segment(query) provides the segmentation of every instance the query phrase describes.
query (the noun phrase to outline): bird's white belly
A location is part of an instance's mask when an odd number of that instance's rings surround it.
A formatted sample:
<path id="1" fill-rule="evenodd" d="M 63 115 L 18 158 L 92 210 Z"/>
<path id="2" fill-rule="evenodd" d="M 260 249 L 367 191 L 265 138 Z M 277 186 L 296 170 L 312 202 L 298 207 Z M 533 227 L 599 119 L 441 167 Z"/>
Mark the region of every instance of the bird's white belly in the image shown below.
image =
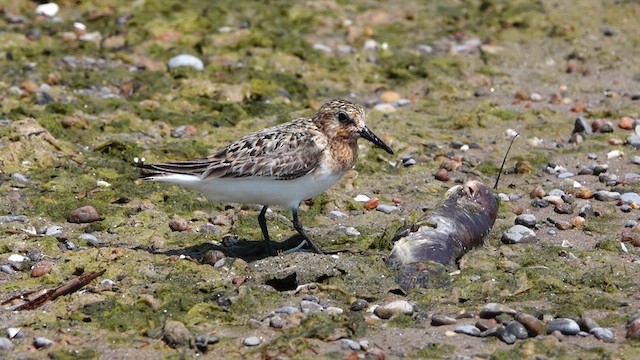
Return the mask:
<path id="1" fill-rule="evenodd" d="M 195 176 L 174 174 L 153 179 L 157 181 L 162 181 L 179 184 L 200 191 L 209 200 L 215 202 L 229 202 L 268 205 L 278 205 L 290 208 L 297 207 L 301 201 L 311 198 L 325 191 L 341 178 L 343 174 L 333 174 L 326 172 L 312 173 L 299 178 L 290 180 L 278 180 L 259 178 L 222 178 L 203 180 Z"/>

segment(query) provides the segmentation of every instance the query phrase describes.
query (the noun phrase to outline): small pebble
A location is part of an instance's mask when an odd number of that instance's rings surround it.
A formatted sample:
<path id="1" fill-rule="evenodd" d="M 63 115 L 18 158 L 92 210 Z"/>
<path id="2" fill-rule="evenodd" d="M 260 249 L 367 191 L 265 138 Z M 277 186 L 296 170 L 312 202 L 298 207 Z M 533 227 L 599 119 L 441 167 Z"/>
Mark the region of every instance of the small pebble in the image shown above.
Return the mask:
<path id="1" fill-rule="evenodd" d="M 342 212 L 337 210 L 334 210 L 329 213 L 329 216 L 336 218 L 341 218 L 348 217 L 348 215 Z"/>
<path id="2" fill-rule="evenodd" d="M 548 323 L 546 329 L 548 334 L 552 334 L 553 332 L 558 331 L 564 335 L 576 335 L 580 332 L 580 328 L 576 321 L 568 318 L 555 318 Z"/>
<path id="3" fill-rule="evenodd" d="M 50 262 L 46 261 L 42 261 L 37 263 L 32 268 L 30 276 L 34 278 L 40 277 L 50 273 L 52 270 L 52 265 Z"/>
<path id="4" fill-rule="evenodd" d="M 95 236 L 91 234 L 84 233 L 80 235 L 79 234 L 78 239 L 87 241 L 88 242 L 97 243 L 99 242 L 96 236 Z"/>
<path id="5" fill-rule="evenodd" d="M 637 317 L 633 318 L 632 317 L 629 321 L 627 325 L 627 331 L 625 337 L 630 340 L 640 340 L 640 316 Z"/>
<path id="6" fill-rule="evenodd" d="M 374 198 L 367 201 L 363 204 L 363 207 L 367 210 L 372 210 L 376 208 L 379 204 L 379 200 L 378 198 Z"/>
<path id="7" fill-rule="evenodd" d="M 185 219 L 184 219 L 180 217 L 173 217 L 175 218 L 171 219 L 168 225 L 171 230 L 174 231 L 178 232 L 187 231 L 191 230 L 192 228 Z"/>
<path id="8" fill-rule="evenodd" d="M 441 168 L 437 170 L 434 176 L 435 179 L 440 181 L 445 182 L 449 180 L 450 179 L 448 170 L 443 168 Z"/>
<path id="9" fill-rule="evenodd" d="M 522 225 L 515 225 L 503 233 L 501 240 L 504 244 L 511 244 L 526 243 L 535 242 L 536 238 L 535 232 L 527 227 Z"/>
<path id="10" fill-rule="evenodd" d="M 18 173 L 13 173 L 15 174 L 12 174 L 11 178 L 16 180 L 22 182 L 26 183 L 30 181 L 28 179 L 27 177 L 23 175 Z"/>
<path id="11" fill-rule="evenodd" d="M 523 214 L 516 217 L 515 222 L 516 225 L 521 225 L 525 226 L 529 228 L 535 228 L 536 223 L 537 225 L 537 220 L 535 216 L 531 214 Z"/>
<path id="12" fill-rule="evenodd" d="M 293 314 L 298 313 L 300 312 L 299 308 L 292 306 L 284 306 L 282 307 L 278 308 L 274 311 L 277 313 L 284 314 Z"/>
<path id="13" fill-rule="evenodd" d="M 361 347 L 359 343 L 355 341 L 348 339 L 340 339 L 339 341 L 341 342 L 342 346 L 341 346 L 343 350 L 347 350 L 351 349 L 352 350 L 357 351 L 361 350 Z"/>
<path id="14" fill-rule="evenodd" d="M 306 314 L 314 313 L 315 312 L 320 312 L 324 310 L 323 306 L 315 302 L 307 300 L 302 300 L 300 304 L 300 308 L 301 308 L 303 313 Z"/>
<path id="15" fill-rule="evenodd" d="M 350 310 L 353 311 L 360 311 L 366 309 L 369 305 L 369 303 L 364 299 L 357 299 L 351 303 L 350 306 Z"/>
<path id="16" fill-rule="evenodd" d="M 0 337 L 0 350 L 9 350 L 13 348 L 13 345 L 10 339 L 4 337 Z"/>
<path id="17" fill-rule="evenodd" d="M 469 325 L 461 325 L 456 327 L 455 326 L 454 332 L 468 335 L 478 337 L 480 337 L 482 334 L 481 330 L 476 327 L 477 326 Z"/>
<path id="18" fill-rule="evenodd" d="M 481 318 L 485 319 L 489 319 L 494 318 L 502 314 L 515 315 L 517 312 L 513 309 L 509 307 L 502 304 L 496 303 L 487 303 L 480 311 L 478 315 Z"/>
<path id="19" fill-rule="evenodd" d="M 53 341 L 48 339 L 44 337 L 37 337 L 34 341 L 34 346 L 38 349 L 48 347 L 52 345 L 53 343 Z"/>
<path id="20" fill-rule="evenodd" d="M 36 7 L 35 12 L 38 15 L 42 15 L 50 17 L 54 17 L 58 13 L 60 9 L 59 5 L 53 2 L 48 2 L 50 3 L 45 3 L 41 4 Z"/>
<path id="21" fill-rule="evenodd" d="M 346 228 L 345 229 L 345 234 L 351 237 L 357 237 L 361 235 L 361 234 L 358 230 L 353 227 L 348 227 Z"/>
<path id="22" fill-rule="evenodd" d="M 382 319 L 390 319 L 393 315 L 403 313 L 401 314 L 409 315 L 413 314 L 414 309 L 412 305 L 408 301 L 404 300 L 397 300 L 381 306 L 375 307 L 374 314 Z"/>
<path id="23" fill-rule="evenodd" d="M 509 322 L 506 327 L 506 331 L 510 334 L 514 335 L 516 339 L 526 339 L 530 336 L 528 336 L 528 331 L 525 326 L 521 323 L 517 321 L 513 321 Z"/>
<path id="24" fill-rule="evenodd" d="M 344 310 L 341 308 L 333 306 L 332 306 L 325 308 L 324 312 L 329 315 L 340 315 L 344 313 Z"/>
<path id="25" fill-rule="evenodd" d="M 400 207 L 389 205 L 381 204 L 376 207 L 376 210 L 382 212 L 386 214 L 390 214 L 394 212 L 398 212 L 401 210 Z"/>
<path id="26" fill-rule="evenodd" d="M 198 71 L 202 71 L 204 69 L 204 65 L 202 61 L 198 58 L 194 56 L 187 54 L 180 54 L 170 59 L 167 64 L 169 70 L 179 67 L 185 66 L 190 67 Z"/>
<path id="27" fill-rule="evenodd" d="M 370 200 L 371 198 L 369 196 L 361 194 L 359 194 L 352 200 L 359 202 L 366 202 Z"/>
<path id="28" fill-rule="evenodd" d="M 615 342 L 615 336 L 613 332 L 609 329 L 604 328 L 600 327 L 595 327 L 589 331 L 589 333 L 594 335 L 597 339 L 601 340 L 604 342 L 612 343 Z"/>
<path id="29" fill-rule="evenodd" d="M 73 210 L 68 214 L 67 221 L 71 223 L 88 223 L 100 220 L 100 216 L 97 211 L 92 205 L 87 205 Z"/>
<path id="30" fill-rule="evenodd" d="M 260 344 L 261 343 L 261 339 L 259 337 L 255 336 L 251 336 L 249 337 L 248 337 L 243 340 L 243 344 L 246 346 L 256 346 Z"/>
<path id="31" fill-rule="evenodd" d="M 544 330 L 544 325 L 542 321 L 535 317 L 529 314 L 523 313 L 519 313 L 514 316 L 514 319 L 522 324 L 527 330 L 530 337 L 534 337 L 543 334 Z"/>
<path id="32" fill-rule="evenodd" d="M 0 265 L 0 271 L 7 274 L 14 274 L 15 272 L 11 266 L 7 265 Z"/>
<path id="33" fill-rule="evenodd" d="M 276 316 L 271 317 L 269 324 L 270 326 L 274 328 L 279 329 L 283 328 L 285 324 L 285 320 L 281 318 L 282 317 L 276 315 Z"/>
<path id="34" fill-rule="evenodd" d="M 588 135 L 592 133 L 592 127 L 581 117 L 577 117 L 574 123 L 574 128 L 573 133 L 584 133 Z"/>
<path id="35" fill-rule="evenodd" d="M 431 319 L 431 324 L 432 326 L 436 326 L 451 325 L 457 323 L 457 319 L 448 316 L 442 315 L 433 315 Z"/>

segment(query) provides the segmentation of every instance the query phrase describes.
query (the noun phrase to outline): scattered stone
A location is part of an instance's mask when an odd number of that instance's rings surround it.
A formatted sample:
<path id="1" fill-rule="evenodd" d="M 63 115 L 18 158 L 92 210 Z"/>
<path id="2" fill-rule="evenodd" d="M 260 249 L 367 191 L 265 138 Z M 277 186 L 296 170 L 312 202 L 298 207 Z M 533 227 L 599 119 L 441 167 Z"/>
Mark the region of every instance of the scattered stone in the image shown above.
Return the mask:
<path id="1" fill-rule="evenodd" d="M 9 350 L 13 348 L 13 345 L 10 339 L 4 337 L 0 337 L 0 350 Z"/>
<path id="2" fill-rule="evenodd" d="M 595 193 L 594 196 L 595 199 L 601 201 L 615 201 L 620 200 L 621 194 L 618 192 L 614 192 L 610 191 L 600 190 Z"/>
<path id="3" fill-rule="evenodd" d="M 178 232 L 187 231 L 191 230 L 192 228 L 185 219 L 184 219 L 180 217 L 176 216 L 172 219 L 171 219 L 168 225 L 171 230 L 174 231 Z"/>
<path id="4" fill-rule="evenodd" d="M 526 339 L 529 337 L 527 328 L 521 323 L 518 321 L 513 321 L 509 322 L 506 327 L 506 329 L 507 333 L 512 334 L 517 339 Z"/>
<path id="5" fill-rule="evenodd" d="M 515 222 L 516 225 L 521 225 L 525 226 L 529 228 L 535 228 L 537 221 L 536 217 L 534 215 L 530 214 L 523 214 L 516 217 Z"/>
<path id="6" fill-rule="evenodd" d="M 381 306 L 375 307 L 374 314 L 382 319 L 388 319 L 397 314 L 412 315 L 414 310 L 412 305 L 407 301 L 405 300 L 397 300 Z"/>
<path id="7" fill-rule="evenodd" d="M 255 336 L 251 336 L 249 337 L 248 337 L 243 340 L 243 344 L 246 346 L 256 346 L 260 344 L 261 343 L 261 339 L 259 337 Z"/>
<path id="8" fill-rule="evenodd" d="M 179 67 L 185 66 L 186 67 L 190 67 L 198 71 L 204 71 L 204 65 L 202 61 L 198 58 L 194 56 L 187 54 L 180 54 L 170 59 L 167 64 L 169 70 Z"/>
<path id="9" fill-rule="evenodd" d="M 405 167 L 410 167 L 416 165 L 417 161 L 412 157 L 410 156 L 408 157 L 404 157 L 402 158 L 402 162 Z"/>
<path id="10" fill-rule="evenodd" d="M 481 309 L 478 316 L 484 319 L 489 319 L 494 318 L 499 315 L 504 314 L 514 315 L 518 312 L 509 307 L 502 304 L 496 303 L 488 303 Z"/>
<path id="11" fill-rule="evenodd" d="M 530 337 L 534 337 L 543 334 L 544 329 L 544 325 L 542 321 L 535 317 L 529 314 L 523 313 L 517 313 L 514 318 L 514 319 L 522 324 L 527 330 Z"/>
<path id="12" fill-rule="evenodd" d="M 357 299 L 351 303 L 350 308 L 351 311 L 360 311 L 366 309 L 369 305 L 369 303 L 364 299 Z"/>
<path id="13" fill-rule="evenodd" d="M 455 326 L 454 332 L 468 335 L 478 337 L 480 337 L 482 334 L 481 330 L 476 327 L 477 326 L 471 325 L 461 325 L 456 327 Z"/>
<path id="14" fill-rule="evenodd" d="M 353 200 L 357 202 L 366 202 L 370 200 L 370 197 L 366 196 L 368 195 L 358 194 Z"/>
<path id="15" fill-rule="evenodd" d="M 595 327 L 588 332 L 591 334 L 593 334 L 596 338 L 605 342 L 611 343 L 615 342 L 615 336 L 613 332 L 609 329 L 604 328 L 600 327 Z"/>
<path id="16" fill-rule="evenodd" d="M 323 311 L 324 307 L 316 302 L 315 302 L 307 300 L 302 300 L 300 304 L 300 308 L 301 308 L 303 313 L 307 315 L 315 312 L 319 312 Z"/>
<path id="17" fill-rule="evenodd" d="M 562 214 L 572 214 L 574 211 L 574 205 L 569 203 L 565 203 L 567 202 L 559 204 L 558 204 L 554 207 L 554 211 L 557 213 Z"/>
<path id="18" fill-rule="evenodd" d="M 336 218 L 341 218 L 348 217 L 348 215 L 342 212 L 337 210 L 334 210 L 329 213 L 329 216 Z"/>
<path id="19" fill-rule="evenodd" d="M 457 319 L 448 316 L 442 315 L 433 315 L 431 319 L 431 324 L 432 326 L 436 326 L 451 325 L 457 323 Z"/>
<path id="20" fill-rule="evenodd" d="M 270 326 L 274 328 L 279 329 L 283 328 L 285 324 L 285 320 L 280 317 L 281 316 L 276 315 L 276 316 L 271 317 L 269 324 Z"/>
<path id="21" fill-rule="evenodd" d="M 379 204 L 379 200 L 378 198 L 374 198 L 365 202 L 363 206 L 366 210 L 372 210 L 377 208 Z"/>
<path id="22" fill-rule="evenodd" d="M 381 204 L 376 207 L 376 210 L 382 212 L 386 214 L 390 214 L 394 212 L 398 212 L 402 209 L 400 207 L 391 205 L 390 205 Z"/>
<path id="23" fill-rule="evenodd" d="M 298 313 L 300 312 L 299 308 L 292 306 L 284 306 L 275 310 L 276 313 L 283 314 L 293 314 Z"/>
<path id="24" fill-rule="evenodd" d="M 547 325 L 547 333 L 551 334 L 556 331 L 558 331 L 564 335 L 576 335 L 580 332 L 580 328 L 576 321 L 568 318 L 557 318 L 550 321 Z"/>
<path id="25" fill-rule="evenodd" d="M 226 258 L 226 255 L 222 252 L 218 250 L 209 250 L 207 251 L 206 251 L 202 259 L 201 263 L 210 265 L 214 266 L 219 260 Z"/>
<path id="26" fill-rule="evenodd" d="M 60 9 L 59 5 L 53 2 L 48 2 L 50 3 L 46 3 L 38 5 L 35 10 L 36 15 L 42 15 L 50 17 L 55 17 L 57 13 L 58 13 Z"/>
<path id="27" fill-rule="evenodd" d="M 344 310 L 341 308 L 333 306 L 331 306 L 326 308 L 325 308 L 324 312 L 329 315 L 340 315 L 344 313 Z"/>
<path id="28" fill-rule="evenodd" d="M 528 243 L 532 242 L 536 240 L 536 236 L 534 231 L 525 226 L 521 225 L 515 225 L 503 233 L 501 240 L 504 244 L 511 244 Z"/>
<path id="29" fill-rule="evenodd" d="M 584 133 L 588 135 L 592 133 L 592 129 L 589 125 L 585 120 L 585 119 L 581 117 L 577 117 L 574 123 L 574 128 L 573 133 Z"/>
<path id="30" fill-rule="evenodd" d="M 357 351 L 361 350 L 361 347 L 359 343 L 350 339 L 340 339 L 341 347 L 343 350 L 347 350 L 351 349 L 352 350 Z"/>
<path id="31" fill-rule="evenodd" d="M 182 322 L 173 320 L 166 320 L 163 329 L 163 341 L 169 346 L 174 348 L 189 345 L 191 339 L 191 335 L 188 329 Z"/>
<path id="32" fill-rule="evenodd" d="M 380 360 L 385 360 L 385 356 L 384 352 L 380 349 L 376 347 L 374 347 L 370 349 L 365 353 L 365 359 Z"/>
<path id="33" fill-rule="evenodd" d="M 435 179 L 441 181 L 445 182 L 449 180 L 449 174 L 448 170 L 443 168 L 439 168 L 436 172 L 434 176 Z"/>
<path id="34" fill-rule="evenodd" d="M 620 201 L 621 201 L 627 204 L 635 203 L 636 204 L 640 204 L 640 196 L 638 193 L 632 192 L 627 192 L 629 193 L 624 193 L 620 195 Z"/>
<path id="35" fill-rule="evenodd" d="M 86 205 L 79 208 L 73 210 L 68 214 L 67 221 L 71 223 L 88 223 L 100 220 L 100 216 L 97 211 L 92 205 Z"/>
<path id="36" fill-rule="evenodd" d="M 7 274 L 14 274 L 15 272 L 15 271 L 11 266 L 7 265 L 0 265 L 0 271 Z"/>
<path id="37" fill-rule="evenodd" d="M 23 223 L 27 222 L 28 218 L 26 216 L 22 215 L 6 215 L 4 216 L 0 216 L 0 224 L 4 224 L 14 222 L 18 222 Z"/>
<path id="38" fill-rule="evenodd" d="M 36 337 L 38 338 L 35 338 L 33 345 L 34 343 L 35 348 L 39 349 L 51 346 L 54 342 L 51 340 L 44 337 Z"/>
<path id="39" fill-rule="evenodd" d="M 357 237 L 361 235 L 361 234 L 358 230 L 353 227 L 348 227 L 346 228 L 345 229 L 345 234 L 351 237 Z"/>
<path id="40" fill-rule="evenodd" d="M 636 316 L 636 317 L 631 318 L 627 325 L 627 327 L 626 338 L 630 340 L 640 340 L 640 316 Z"/>
<path id="41" fill-rule="evenodd" d="M 42 261 L 37 263 L 33 266 L 31 273 L 31 277 L 34 278 L 40 277 L 44 275 L 49 274 L 52 270 L 52 265 L 50 262 L 46 261 Z"/>
<path id="42" fill-rule="evenodd" d="M 215 336 L 203 335 L 197 335 L 195 339 L 195 345 L 200 351 L 205 352 L 207 349 L 208 345 L 212 345 L 218 342 L 219 342 L 219 338 Z"/>

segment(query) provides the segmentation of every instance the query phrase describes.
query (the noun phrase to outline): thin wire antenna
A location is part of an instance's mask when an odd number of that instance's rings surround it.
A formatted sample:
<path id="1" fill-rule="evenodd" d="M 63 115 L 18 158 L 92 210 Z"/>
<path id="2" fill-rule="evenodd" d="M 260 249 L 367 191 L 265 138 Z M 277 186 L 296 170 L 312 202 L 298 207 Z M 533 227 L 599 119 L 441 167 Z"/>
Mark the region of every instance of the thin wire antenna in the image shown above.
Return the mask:
<path id="1" fill-rule="evenodd" d="M 497 189 L 500 177 L 502 173 L 510 150 L 515 140 L 519 135 L 519 133 L 516 133 L 511 140 L 510 144 L 504 157 L 494 186 L 493 190 L 497 191 Z"/>

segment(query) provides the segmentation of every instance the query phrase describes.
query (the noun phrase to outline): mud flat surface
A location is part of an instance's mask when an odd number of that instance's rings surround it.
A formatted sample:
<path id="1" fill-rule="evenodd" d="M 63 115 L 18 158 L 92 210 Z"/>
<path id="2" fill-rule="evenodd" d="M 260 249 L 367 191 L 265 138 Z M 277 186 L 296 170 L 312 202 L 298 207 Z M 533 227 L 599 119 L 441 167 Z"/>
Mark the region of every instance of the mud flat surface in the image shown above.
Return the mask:
<path id="1" fill-rule="evenodd" d="M 639 334 L 640 236 L 640 140 L 635 128 L 640 115 L 640 5 L 633 1 L 532 2 L 528 1 L 384 2 L 271 2 L 262 5 L 220 0 L 207 6 L 198 1 L 129 2 L 109 0 L 96 3 L 64 1 L 42 9 L 34 2 L 16 2 L 1 8 L 0 29 L 0 301 L 44 289 L 52 289 L 93 271 L 106 271 L 87 285 L 31 310 L 15 311 L 19 299 L 0 305 L 0 358 L 324 358 L 351 359 L 364 358 L 631 359 L 640 357 Z M 357 167 L 330 190 L 301 205 L 301 221 L 323 250 L 342 250 L 330 256 L 300 252 L 265 258 L 257 216 L 260 209 L 250 205 L 208 203 L 204 197 L 181 187 L 141 182 L 133 158 L 157 162 L 205 157 L 241 135 L 312 113 L 327 99 L 343 96 L 366 106 L 368 126 L 396 151 L 393 157 L 363 141 Z M 385 265 L 397 228 L 413 222 L 442 202 L 447 189 L 475 177 L 491 187 L 513 132 L 519 133 L 498 188 L 502 200 L 496 222 L 483 246 L 464 255 L 456 267 L 444 268 L 436 286 L 402 291 Z M 276 208 L 267 216 L 271 237 L 284 249 L 298 244 L 288 211 Z M 504 333 L 515 317 L 531 328 L 515 340 Z M 526 239 L 502 236 L 518 222 L 532 230 Z M 180 53 L 194 56 L 170 61 Z"/>

